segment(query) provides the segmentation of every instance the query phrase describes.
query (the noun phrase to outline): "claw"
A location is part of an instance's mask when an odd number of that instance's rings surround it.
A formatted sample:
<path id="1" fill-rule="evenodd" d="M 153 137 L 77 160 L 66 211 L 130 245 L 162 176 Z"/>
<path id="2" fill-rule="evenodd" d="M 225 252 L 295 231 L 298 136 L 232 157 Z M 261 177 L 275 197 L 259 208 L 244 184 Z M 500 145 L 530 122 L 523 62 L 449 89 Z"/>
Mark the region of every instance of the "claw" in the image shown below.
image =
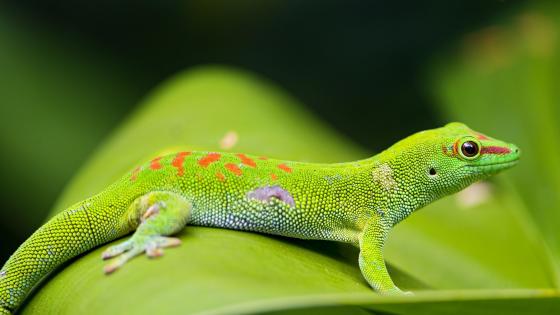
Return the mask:
<path id="1" fill-rule="evenodd" d="M 104 267 L 104 272 L 107 276 L 108 275 L 112 273 L 118 269 L 119 268 L 115 265 L 107 265 L 105 266 Z"/>
<path id="2" fill-rule="evenodd" d="M 148 248 L 146 251 L 146 255 L 150 258 L 154 258 L 159 257 L 163 255 L 163 251 L 161 248 L 157 248 L 157 247 L 155 248 Z"/>

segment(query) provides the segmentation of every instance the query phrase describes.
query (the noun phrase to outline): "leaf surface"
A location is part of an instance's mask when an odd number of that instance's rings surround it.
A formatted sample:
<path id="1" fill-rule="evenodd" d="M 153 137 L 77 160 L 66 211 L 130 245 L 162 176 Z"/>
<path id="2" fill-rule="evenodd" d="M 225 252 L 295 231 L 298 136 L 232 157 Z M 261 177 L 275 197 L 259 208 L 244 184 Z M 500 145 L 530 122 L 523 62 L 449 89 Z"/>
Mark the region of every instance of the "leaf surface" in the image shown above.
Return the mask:
<path id="1" fill-rule="evenodd" d="M 362 278 L 357 265 L 357 250 L 348 245 L 314 241 L 303 241 L 244 232 L 188 226 L 180 235 L 184 245 L 166 251 L 166 255 L 157 261 L 139 257 L 110 277 L 102 274 L 101 247 L 80 257 L 52 276 L 26 306 L 23 313 L 142 314 L 164 313 L 229 314 L 279 312 L 323 312 L 327 307 L 330 313 L 419 314 L 448 314 L 449 308 L 465 312 L 483 309 L 497 313 L 511 303 L 527 303 L 541 309 L 558 305 L 556 292 L 521 289 L 553 286 L 547 258 L 539 242 L 511 208 L 516 206 L 516 199 L 500 185 L 485 202 L 463 210 L 455 197 L 447 198 L 428 207 L 398 226 L 392 234 L 387 247 L 387 257 L 392 266 L 391 271 L 398 285 L 405 289 L 430 289 L 411 298 L 375 296 Z M 59 210 L 102 189 L 142 160 L 148 160 L 163 150 L 184 149 L 220 150 L 220 142 L 227 133 L 236 132 L 238 143 L 230 150 L 294 160 L 324 162 L 346 161 L 366 157 L 366 152 L 318 121 L 278 88 L 250 74 L 225 68 L 207 67 L 184 73 L 171 80 L 149 96 L 144 103 L 96 153 L 68 187 L 55 208 Z M 475 288 L 511 288 L 505 291 L 445 290 Z M 529 314 L 519 307 L 518 314 Z"/>

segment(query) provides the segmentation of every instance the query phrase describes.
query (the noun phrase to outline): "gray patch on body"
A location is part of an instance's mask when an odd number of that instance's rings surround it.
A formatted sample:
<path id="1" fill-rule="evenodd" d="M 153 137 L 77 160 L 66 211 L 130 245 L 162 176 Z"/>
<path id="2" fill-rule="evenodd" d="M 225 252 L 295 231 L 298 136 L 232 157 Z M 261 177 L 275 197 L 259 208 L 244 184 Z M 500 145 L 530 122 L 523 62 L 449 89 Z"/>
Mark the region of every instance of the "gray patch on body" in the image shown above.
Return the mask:
<path id="1" fill-rule="evenodd" d="M 0 278 L 3 277 L 7 276 L 6 275 L 6 271 L 1 271 L 0 274 Z"/>
<path id="2" fill-rule="evenodd" d="M 263 201 L 268 201 L 272 198 L 276 198 L 280 200 L 293 207 L 295 206 L 295 202 L 291 194 L 287 191 L 281 187 L 277 185 L 271 186 L 260 187 L 253 190 L 247 193 L 247 198 L 252 199 Z"/>

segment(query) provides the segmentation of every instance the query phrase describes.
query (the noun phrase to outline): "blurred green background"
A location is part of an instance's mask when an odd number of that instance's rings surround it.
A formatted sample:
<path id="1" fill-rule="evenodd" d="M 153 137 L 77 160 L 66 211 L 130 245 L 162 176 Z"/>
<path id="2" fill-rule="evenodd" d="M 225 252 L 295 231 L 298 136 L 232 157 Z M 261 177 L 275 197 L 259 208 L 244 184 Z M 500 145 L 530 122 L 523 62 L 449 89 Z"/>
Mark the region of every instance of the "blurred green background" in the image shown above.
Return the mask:
<path id="1" fill-rule="evenodd" d="M 0 147 L 1 196 L 4 203 L 0 210 L 0 255 L 2 261 L 40 224 L 67 182 L 99 144 L 124 118 L 151 88 L 181 70 L 200 64 L 226 64 L 253 71 L 279 84 L 332 126 L 372 151 L 378 151 L 395 141 L 417 130 L 435 127 L 448 120 L 437 108 L 430 90 L 426 88 L 426 66 L 439 54 L 460 42 L 465 34 L 484 27 L 520 8 L 520 3 L 497 1 L 433 1 L 401 3 L 358 1 L 121 1 L 117 4 L 99 3 L 79 4 L 69 1 L 1 1 L 0 7 Z"/>
<path id="2" fill-rule="evenodd" d="M 319 242 L 313 244 L 257 235 L 191 228 L 191 234 L 184 235 L 198 251 L 182 250 L 160 263 L 175 267 L 195 252 L 200 269 L 217 256 L 205 249 L 226 243 L 241 262 L 228 260 L 230 265 L 166 275 L 168 279 L 144 279 L 137 292 L 159 286 L 190 284 L 176 290 L 197 290 L 209 283 L 209 290 L 223 289 L 223 297 L 239 297 L 234 304 L 261 295 L 271 297 L 348 292 L 347 296 L 336 295 L 335 303 L 394 314 L 455 314 L 486 310 L 486 314 L 552 314 L 560 309 L 560 232 L 560 170 L 558 142 L 560 131 L 560 4 L 556 1 L 428 1 L 403 3 L 384 1 L 122 1 L 117 4 L 77 4 L 67 1 L 4 1 L 0 3 L 0 163 L 2 206 L 0 210 L 0 258 L 2 262 L 50 214 L 87 192 L 96 191 L 140 157 L 178 139 L 193 139 L 211 146 L 223 132 L 218 124 L 233 118 L 232 125 L 245 132 L 241 148 L 260 148 L 273 156 L 324 160 L 362 157 L 368 152 L 377 152 L 415 131 L 437 127 L 454 120 L 464 122 L 475 129 L 519 145 L 524 153 L 521 164 L 486 184 L 433 204 L 395 228 L 386 247 L 387 257 L 398 284 L 410 289 L 436 289 L 415 300 L 374 300 L 356 268 L 354 251 Z M 69 265 L 38 294 L 27 310 L 42 312 L 46 305 L 73 310 L 86 302 L 104 306 L 121 307 L 110 288 L 121 286 L 124 296 L 135 294 L 130 285 L 155 267 L 139 259 L 133 273 L 100 282 L 98 254 L 94 251 Z M 298 270 L 310 278 L 295 291 L 290 281 L 302 278 L 295 272 L 293 278 L 281 267 L 301 261 L 312 262 Z M 87 284 L 98 294 L 93 298 L 58 297 Z M 291 253 L 278 258 L 271 274 L 258 267 L 279 249 Z M 265 277 L 281 278 L 287 283 L 262 289 Z M 194 113 L 187 126 L 171 114 L 178 112 Z M 203 140 L 195 126 L 212 126 L 211 135 Z M 330 133 L 307 113 L 317 117 L 343 137 Z M 253 246 L 270 251 L 256 258 L 249 255 Z M 317 295 L 305 305 L 324 305 L 326 300 Z M 508 289 L 493 291 L 452 291 L 459 289 Z M 557 291 L 513 291 L 549 287 Z M 262 273 L 243 278 L 243 273 L 254 269 Z M 157 141 L 156 135 L 170 135 L 176 138 Z M 245 280 L 243 291 L 231 285 Z M 208 303 L 228 302 L 206 296 Z M 263 120 L 251 123 L 250 113 Z M 284 127 L 277 117 L 291 120 Z M 263 147 L 269 138 L 275 147 Z M 230 68 L 200 66 L 224 65 Z"/>

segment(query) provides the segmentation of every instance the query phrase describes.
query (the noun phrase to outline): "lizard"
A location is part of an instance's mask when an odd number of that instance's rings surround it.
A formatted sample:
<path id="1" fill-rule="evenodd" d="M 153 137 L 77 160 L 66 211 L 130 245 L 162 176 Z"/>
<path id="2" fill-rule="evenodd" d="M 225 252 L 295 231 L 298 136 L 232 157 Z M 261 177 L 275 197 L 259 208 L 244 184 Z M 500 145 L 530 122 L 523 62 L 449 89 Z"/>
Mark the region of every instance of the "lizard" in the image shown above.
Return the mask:
<path id="1" fill-rule="evenodd" d="M 104 272 L 110 275 L 132 258 L 144 253 L 149 257 L 161 256 L 164 248 L 180 245 L 180 240 L 171 236 L 189 225 L 195 225 L 257 232 L 304 239 L 325 240 L 349 243 L 359 248 L 358 265 L 366 282 L 379 294 L 404 294 L 392 281 L 384 260 L 383 247 L 391 228 L 417 210 L 436 200 L 459 191 L 477 181 L 485 179 L 516 164 L 521 154 L 518 147 L 475 131 L 461 123 L 454 122 L 438 128 L 418 132 L 400 141 L 378 154 L 362 160 L 333 164 L 296 162 L 238 153 L 184 151 L 157 157 L 136 167 L 98 194 L 72 205 L 52 218 L 32 234 L 11 256 L 0 271 L 0 314 L 10 314 L 18 308 L 29 293 L 45 276 L 70 259 L 98 246 L 132 233 L 130 238 L 105 250 L 101 259 L 110 259 L 104 267 Z"/>

